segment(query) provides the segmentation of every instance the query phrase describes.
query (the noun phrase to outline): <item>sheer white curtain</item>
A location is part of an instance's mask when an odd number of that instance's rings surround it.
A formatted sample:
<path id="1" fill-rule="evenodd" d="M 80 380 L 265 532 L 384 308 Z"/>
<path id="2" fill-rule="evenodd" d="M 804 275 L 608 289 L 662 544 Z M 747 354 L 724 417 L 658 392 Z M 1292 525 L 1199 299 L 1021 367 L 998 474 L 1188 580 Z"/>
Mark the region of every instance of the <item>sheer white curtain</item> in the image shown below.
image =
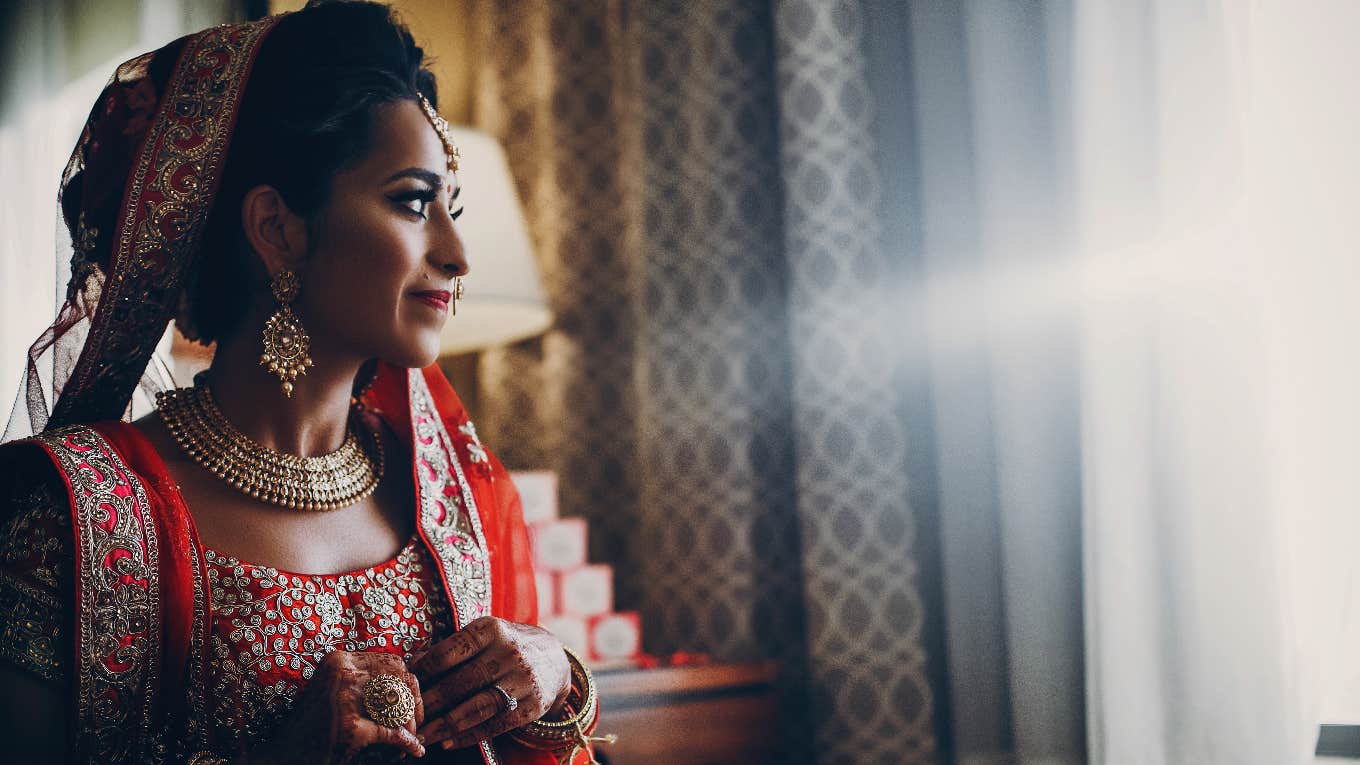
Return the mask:
<path id="1" fill-rule="evenodd" d="M 0 78 L 4 109 L 0 116 L 0 276 L 0 420 L 7 420 L 22 375 L 27 347 L 52 320 L 67 275 L 54 267 L 54 252 L 67 237 L 56 210 L 59 177 L 92 105 L 117 63 L 194 30 L 239 17 L 238 3 L 231 0 L 119 0 L 95 4 L 65 1 L 20 3 L 6 9 L 4 50 Z"/>
<path id="2" fill-rule="evenodd" d="M 1343 0 L 1088 0 L 1054 3 L 923 0 L 909 4 L 873 4 L 869 40 L 889 202 L 889 247 L 907 261 L 903 321 L 927 330 L 906 349 L 907 374 L 928 379 L 929 397 L 913 434 L 932 451 L 939 530 L 945 752 L 957 763 L 1095 763 L 1115 765 L 1287 765 L 1311 762 L 1319 722 L 1360 723 L 1360 399 L 1360 152 L 1354 139 L 1360 105 L 1352 74 L 1360 69 L 1360 4 Z"/>
<path id="3" fill-rule="evenodd" d="M 1289 642 L 1297 666 L 1291 702 L 1297 704 L 1306 746 L 1311 748 L 1317 722 L 1360 724 L 1360 556 L 1356 552 L 1360 531 L 1360 304 L 1360 220 L 1354 212 L 1360 196 L 1360 150 L 1354 136 L 1360 116 L 1360 95 L 1352 75 L 1360 66 L 1355 40 L 1360 33 L 1360 5 L 1344 0 L 1317 0 L 1307 4 L 1275 3 L 1257 8 L 1251 19 L 1253 95 L 1250 118 L 1249 212 L 1265 262 L 1272 397 L 1272 457 L 1277 477 L 1273 499 L 1288 529 L 1287 565 L 1292 621 Z"/>
<path id="4" fill-rule="evenodd" d="M 1352 132 L 1360 107 L 1350 75 L 1359 68 L 1360 5 L 1341 0 L 1305 3 L 1161 0 L 1149 3 L 1081 3 L 1074 14 L 1071 104 L 1083 301 L 1081 354 L 1088 724 L 1092 760 L 1103 763 L 1309 763 L 1319 721 L 1360 723 L 1354 688 L 1360 634 L 1345 635 L 1345 600 L 1355 581 L 1357 435 L 1360 431 L 1356 249 L 1360 169 Z"/>

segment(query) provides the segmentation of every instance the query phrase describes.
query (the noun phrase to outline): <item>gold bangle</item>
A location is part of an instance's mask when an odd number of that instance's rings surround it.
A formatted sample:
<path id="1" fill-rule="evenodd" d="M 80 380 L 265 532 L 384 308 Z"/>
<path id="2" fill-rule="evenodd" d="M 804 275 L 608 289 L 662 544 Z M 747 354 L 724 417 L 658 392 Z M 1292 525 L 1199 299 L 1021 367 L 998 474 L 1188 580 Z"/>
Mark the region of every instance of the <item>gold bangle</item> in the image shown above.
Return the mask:
<path id="1" fill-rule="evenodd" d="M 579 689 L 583 698 L 577 713 L 562 720 L 555 721 L 542 719 L 532 722 L 526 727 L 531 729 L 538 728 L 546 732 L 566 731 L 589 719 L 598 709 L 597 689 L 590 671 L 576 654 L 571 649 L 564 647 L 571 670 L 573 684 Z"/>
<path id="2" fill-rule="evenodd" d="M 590 671 L 574 652 L 564 647 L 570 665 L 573 682 L 573 693 L 580 696 L 579 708 L 562 720 L 536 720 L 511 733 L 512 738 L 529 748 L 552 751 L 579 747 L 585 749 L 588 743 L 616 743 L 617 736 L 590 737 L 586 734 L 596 722 L 599 708 L 597 689 Z"/>

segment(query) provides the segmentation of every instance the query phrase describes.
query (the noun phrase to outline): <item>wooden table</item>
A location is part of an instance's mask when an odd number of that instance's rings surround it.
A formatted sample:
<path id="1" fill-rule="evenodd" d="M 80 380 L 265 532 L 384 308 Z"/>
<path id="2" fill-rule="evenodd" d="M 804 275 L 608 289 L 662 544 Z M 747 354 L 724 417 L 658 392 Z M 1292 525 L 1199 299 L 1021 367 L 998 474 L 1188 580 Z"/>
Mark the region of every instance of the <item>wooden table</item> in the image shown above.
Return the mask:
<path id="1" fill-rule="evenodd" d="M 778 666 L 772 662 L 763 663 L 598 671 L 595 676 L 603 704 L 597 735 L 614 733 L 619 735 L 619 743 L 599 747 L 609 765 L 760 765 L 773 762 L 773 749 L 778 713 L 774 685 Z"/>

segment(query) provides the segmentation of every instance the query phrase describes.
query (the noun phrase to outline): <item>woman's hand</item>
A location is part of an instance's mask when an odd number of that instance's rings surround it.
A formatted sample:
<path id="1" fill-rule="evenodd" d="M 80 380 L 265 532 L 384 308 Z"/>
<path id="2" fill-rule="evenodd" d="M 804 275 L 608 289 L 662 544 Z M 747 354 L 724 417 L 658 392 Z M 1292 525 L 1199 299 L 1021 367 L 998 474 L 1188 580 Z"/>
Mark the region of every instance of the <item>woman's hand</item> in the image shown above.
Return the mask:
<path id="1" fill-rule="evenodd" d="M 242 760 L 249 764 L 316 763 L 339 765 L 351 762 L 360 751 L 372 745 L 388 745 L 415 757 L 424 757 L 425 749 L 414 734 L 423 718 L 420 686 L 401 657 L 389 653 L 336 651 L 326 654 L 297 701 L 290 716 L 281 723 L 274 738 L 249 752 Z M 366 716 L 363 703 L 363 687 L 373 677 L 380 674 L 393 675 L 406 681 L 415 697 L 416 707 L 413 719 L 400 729 L 383 727 Z"/>
<path id="2" fill-rule="evenodd" d="M 570 666 L 559 640 L 543 628 L 484 616 L 442 641 L 411 662 L 411 668 L 426 689 L 423 698 L 428 721 L 417 731 L 427 745 L 440 744 L 446 749 L 467 747 L 538 719 L 565 699 L 570 686 Z M 497 685 L 517 701 L 511 711 Z"/>

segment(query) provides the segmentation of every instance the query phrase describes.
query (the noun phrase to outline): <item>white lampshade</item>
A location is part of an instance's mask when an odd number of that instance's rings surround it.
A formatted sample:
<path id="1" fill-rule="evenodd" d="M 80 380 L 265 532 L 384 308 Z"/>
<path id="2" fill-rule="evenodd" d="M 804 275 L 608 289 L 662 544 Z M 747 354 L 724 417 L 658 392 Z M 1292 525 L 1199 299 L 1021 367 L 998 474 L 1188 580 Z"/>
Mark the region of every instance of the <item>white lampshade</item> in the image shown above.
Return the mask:
<path id="1" fill-rule="evenodd" d="M 504 153 L 498 141 L 481 131 L 453 125 L 451 129 L 461 154 L 458 175 L 464 212 L 456 224 L 471 268 L 464 280 L 464 298 L 458 302 L 456 315 L 450 316 L 441 335 L 441 355 L 451 355 L 506 344 L 542 333 L 553 321 L 541 286 L 528 231 Z"/>

